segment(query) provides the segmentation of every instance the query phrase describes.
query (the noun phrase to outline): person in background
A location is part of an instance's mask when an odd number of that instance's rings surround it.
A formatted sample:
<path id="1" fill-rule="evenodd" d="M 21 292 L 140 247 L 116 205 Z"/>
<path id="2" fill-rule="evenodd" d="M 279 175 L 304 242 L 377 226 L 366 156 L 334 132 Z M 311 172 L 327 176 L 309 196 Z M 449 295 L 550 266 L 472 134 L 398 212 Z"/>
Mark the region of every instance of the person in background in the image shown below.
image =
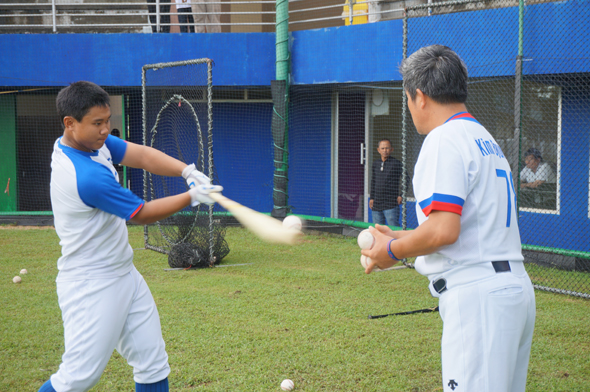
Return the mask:
<path id="1" fill-rule="evenodd" d="M 196 0 L 193 4 L 194 9 L 197 14 L 195 15 L 196 31 L 198 33 L 221 33 L 220 18 L 221 7 L 220 0 Z"/>
<path id="2" fill-rule="evenodd" d="M 399 217 L 399 206 L 402 201 L 400 182 L 401 183 L 403 170 L 401 161 L 391 156 L 393 148 L 389 139 L 383 139 L 379 141 L 377 150 L 381 157 L 373 162 L 371 174 L 371 185 L 369 207 L 371 208 L 374 223 L 384 225 L 397 226 Z"/>
<path id="3" fill-rule="evenodd" d="M 159 0 L 160 6 L 160 33 L 170 33 L 170 0 Z M 152 32 L 157 34 L 157 24 L 156 5 L 148 5 L 149 19 L 152 26 Z M 156 0 L 147 0 L 148 3 L 156 3 Z"/>
<path id="4" fill-rule="evenodd" d="M 525 154 L 525 166 L 520 173 L 521 189 L 526 188 L 536 188 L 545 183 L 556 183 L 556 177 L 555 173 L 549 164 L 543 161 L 542 155 L 538 149 L 534 148 L 529 148 Z"/>
<path id="5" fill-rule="evenodd" d="M 180 26 L 180 33 L 194 33 L 195 31 L 194 23 L 195 23 L 192 13 L 191 0 L 176 0 L 176 7 L 178 14 L 178 19 Z"/>

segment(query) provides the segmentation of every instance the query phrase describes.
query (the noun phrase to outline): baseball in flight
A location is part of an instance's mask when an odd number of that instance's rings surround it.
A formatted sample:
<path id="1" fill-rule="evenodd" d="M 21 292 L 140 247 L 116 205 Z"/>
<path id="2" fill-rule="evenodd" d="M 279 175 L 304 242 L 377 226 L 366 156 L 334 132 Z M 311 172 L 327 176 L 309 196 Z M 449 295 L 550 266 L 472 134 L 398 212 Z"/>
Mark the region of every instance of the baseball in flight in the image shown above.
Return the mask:
<path id="1" fill-rule="evenodd" d="M 300 231 L 302 228 L 302 221 L 299 217 L 292 215 L 291 215 L 284 218 L 283 223 L 284 228 L 288 228 Z"/>

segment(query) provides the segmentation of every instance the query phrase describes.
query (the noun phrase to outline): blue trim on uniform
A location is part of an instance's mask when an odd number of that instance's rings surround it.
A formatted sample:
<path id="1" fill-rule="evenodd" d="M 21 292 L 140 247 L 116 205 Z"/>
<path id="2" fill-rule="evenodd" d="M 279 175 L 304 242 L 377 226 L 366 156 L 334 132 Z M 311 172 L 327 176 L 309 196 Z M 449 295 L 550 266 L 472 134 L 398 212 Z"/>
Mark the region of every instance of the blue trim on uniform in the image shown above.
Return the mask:
<path id="1" fill-rule="evenodd" d="M 49 380 L 41 386 L 38 392 L 56 392 L 56 391 L 53 387 L 50 380 Z"/>
<path id="2" fill-rule="evenodd" d="M 452 204 L 458 205 L 462 207 L 465 201 L 461 198 L 456 196 L 444 194 L 434 193 L 431 197 L 419 202 L 421 209 L 424 209 L 435 201 Z"/>
<path id="3" fill-rule="evenodd" d="M 92 159 L 100 154 L 98 151 L 90 152 L 85 152 L 60 144 L 61 149 L 68 157 L 75 167 L 76 181 L 79 197 L 87 206 L 101 210 L 127 220 L 131 219 L 144 204 L 144 200 L 140 198 L 129 190 L 122 187 L 116 179 L 114 174 L 111 169 L 103 164 Z M 113 145 L 115 145 L 116 154 L 120 157 L 122 152 L 121 145 L 115 140 Z M 124 144 L 126 143 L 120 140 Z"/>
<path id="4" fill-rule="evenodd" d="M 462 216 L 462 211 L 464 200 L 459 197 L 451 195 L 442 194 L 434 193 L 431 197 L 426 199 L 419 203 L 420 206 L 425 216 L 429 216 L 432 211 L 444 211 L 456 213 Z"/>
<path id="5" fill-rule="evenodd" d="M 118 164 L 122 161 L 125 155 L 127 147 L 127 143 L 123 140 L 115 136 L 109 134 L 105 142 L 108 148 L 111 153 L 113 163 Z"/>
<path id="6" fill-rule="evenodd" d="M 169 390 L 168 378 L 165 378 L 165 379 L 155 383 L 148 384 L 144 384 L 136 383 L 136 392 L 168 392 Z"/>

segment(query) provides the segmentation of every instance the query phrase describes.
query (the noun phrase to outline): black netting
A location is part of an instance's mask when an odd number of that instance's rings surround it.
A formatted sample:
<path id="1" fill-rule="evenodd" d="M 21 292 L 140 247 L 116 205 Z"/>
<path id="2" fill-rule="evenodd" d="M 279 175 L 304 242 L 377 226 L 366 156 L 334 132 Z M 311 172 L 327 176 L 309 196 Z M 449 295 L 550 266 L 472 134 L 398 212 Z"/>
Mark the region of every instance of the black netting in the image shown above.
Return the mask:
<path id="1" fill-rule="evenodd" d="M 510 163 L 519 207 L 519 225 L 527 270 L 536 288 L 583 296 L 590 296 L 590 247 L 587 238 L 590 216 L 588 182 L 588 131 L 590 124 L 589 96 L 590 78 L 587 72 L 587 46 L 585 33 L 575 22 L 581 2 L 528 1 L 520 6 L 518 1 L 494 1 L 484 2 L 467 0 L 446 2 L 408 7 L 405 20 L 404 46 L 408 56 L 423 46 L 438 44 L 450 46 L 465 60 L 470 76 L 467 108 L 492 134 Z M 406 119 L 406 134 L 408 138 L 407 168 L 411 172 L 421 145 L 421 139 L 413 140 L 415 132 L 408 112 Z"/>
<path id="2" fill-rule="evenodd" d="M 213 183 L 219 183 L 213 161 L 211 61 L 205 59 L 185 62 L 162 64 L 144 67 L 143 89 L 143 104 L 145 128 L 144 144 L 159 150 L 188 164 L 194 163 L 197 169 L 209 176 Z M 222 260 L 229 252 L 229 248 L 224 238 L 225 226 L 222 219 L 225 214 L 218 205 L 210 206 L 201 204 L 195 207 L 188 207 L 172 216 L 145 227 L 146 247 L 168 254 L 169 265 L 174 268 L 181 268 L 210 266 Z M 187 191 L 186 181 L 181 177 L 168 177 L 145 173 L 144 182 L 145 199 L 150 201 Z"/>

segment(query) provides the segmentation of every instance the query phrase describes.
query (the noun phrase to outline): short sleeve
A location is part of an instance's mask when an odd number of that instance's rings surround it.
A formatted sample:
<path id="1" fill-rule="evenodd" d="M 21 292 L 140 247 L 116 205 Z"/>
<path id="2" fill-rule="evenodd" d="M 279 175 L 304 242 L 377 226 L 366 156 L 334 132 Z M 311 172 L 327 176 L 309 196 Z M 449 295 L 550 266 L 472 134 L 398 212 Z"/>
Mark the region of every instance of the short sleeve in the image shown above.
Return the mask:
<path id="1" fill-rule="evenodd" d="M 126 220 L 130 220 L 144 206 L 144 201 L 129 190 L 122 187 L 116 180 L 108 168 L 102 165 L 97 163 L 91 172 L 78 176 L 78 192 L 83 202 L 89 206 L 115 215 Z"/>
<path id="2" fill-rule="evenodd" d="M 433 211 L 445 211 L 462 214 L 463 205 L 468 191 L 468 176 L 469 160 L 462 150 L 461 146 L 454 141 L 450 132 L 446 130 L 430 134 L 425 140 L 416 166 L 414 180 L 415 195 L 420 208 L 426 217 Z"/>
<path id="3" fill-rule="evenodd" d="M 106 140 L 105 143 L 111 154 L 112 158 L 114 164 L 119 164 L 123 159 L 125 155 L 127 147 L 127 142 L 115 136 L 109 135 Z"/>

